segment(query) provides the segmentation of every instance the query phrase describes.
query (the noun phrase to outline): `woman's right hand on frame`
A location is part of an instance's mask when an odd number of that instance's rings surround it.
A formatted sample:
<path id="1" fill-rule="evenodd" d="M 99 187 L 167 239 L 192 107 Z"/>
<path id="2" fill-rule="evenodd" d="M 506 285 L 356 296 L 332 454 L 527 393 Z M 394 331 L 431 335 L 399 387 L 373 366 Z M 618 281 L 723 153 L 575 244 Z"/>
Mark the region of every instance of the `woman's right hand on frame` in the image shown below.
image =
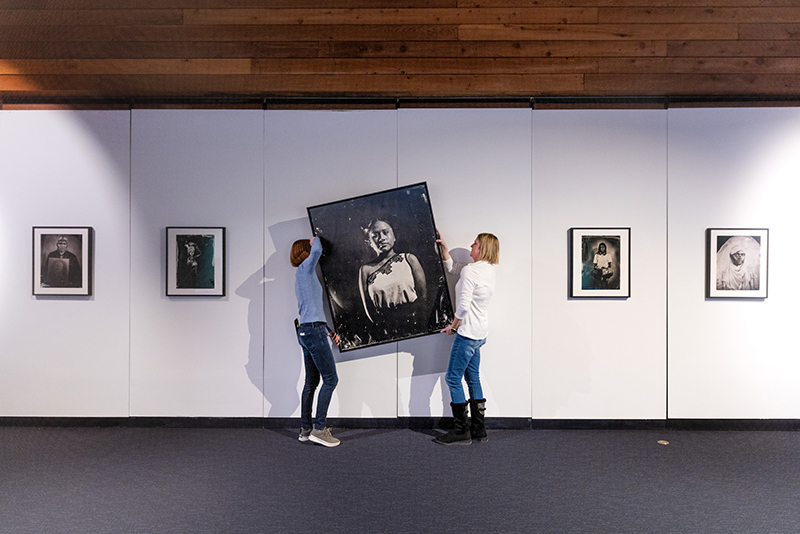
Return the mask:
<path id="1" fill-rule="evenodd" d="M 450 259 L 449 249 L 448 248 L 445 241 L 442 238 L 437 228 L 436 232 L 437 234 L 437 239 L 436 241 L 439 246 L 440 254 L 442 259 L 446 261 Z"/>

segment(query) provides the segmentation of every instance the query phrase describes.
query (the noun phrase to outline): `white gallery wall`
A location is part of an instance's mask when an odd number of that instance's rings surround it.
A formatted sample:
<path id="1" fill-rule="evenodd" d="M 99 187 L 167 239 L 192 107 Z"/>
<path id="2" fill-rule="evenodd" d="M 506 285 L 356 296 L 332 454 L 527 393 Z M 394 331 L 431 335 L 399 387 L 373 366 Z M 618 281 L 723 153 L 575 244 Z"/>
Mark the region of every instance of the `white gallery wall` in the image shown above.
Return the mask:
<path id="1" fill-rule="evenodd" d="M 800 372 L 800 347 L 796 341 L 799 289 L 797 278 L 800 253 L 794 230 L 799 221 L 797 202 L 800 191 L 800 110 L 793 108 L 767 109 L 677 109 L 669 112 L 669 392 L 669 418 L 800 418 L 800 388 L 796 385 Z M 761 300 L 705 299 L 705 233 L 708 228 L 769 228 L 768 298 Z"/>
<path id="2" fill-rule="evenodd" d="M 131 140 L 131 339 L 130 346 L 131 416 L 179 416 L 258 417 L 263 413 L 263 299 L 260 291 L 241 288 L 254 273 L 260 275 L 263 264 L 264 176 L 263 142 L 264 116 L 260 111 L 242 110 L 225 111 L 139 110 L 132 111 Z M 226 295 L 222 297 L 166 297 L 165 228 L 172 226 L 195 227 L 226 227 Z"/>
<path id="3" fill-rule="evenodd" d="M 294 239 L 311 237 L 306 207 L 424 181 L 428 184 L 435 220 L 457 259 L 464 258 L 477 232 L 494 232 L 502 241 L 489 340 L 482 352 L 482 378 L 490 416 L 548 419 L 780 418 L 800 418 L 800 393 L 794 384 L 800 352 L 792 338 L 796 289 L 792 274 L 800 253 L 791 235 L 800 153 L 800 110 L 767 108 L 597 111 L 501 109 L 343 111 L 177 110 L 0 112 L 0 246 L 9 259 L 0 265 L 0 416 L 111 416 L 298 417 L 303 375 L 301 353 L 291 324 L 297 312 L 288 250 Z M 449 394 L 443 382 L 452 337 L 434 335 L 335 355 L 340 379 L 329 414 L 334 417 L 436 416 L 449 413 Z M 704 298 L 705 229 L 730 227 L 770 228 L 769 297 L 763 300 L 712 301 Z M 568 230 L 573 227 L 631 227 L 631 297 L 626 299 L 568 299 Z M 32 297 L 31 292 L 32 226 L 91 226 L 95 229 L 94 292 L 91 297 Z M 226 227 L 227 293 L 224 297 L 165 297 L 165 228 L 169 226 Z"/>
<path id="4" fill-rule="evenodd" d="M 553 111 L 541 110 L 533 113 L 533 191 L 534 248 L 533 255 L 533 418 L 565 419 L 664 419 L 666 405 L 666 245 L 667 241 L 666 196 L 667 187 L 666 110 L 629 110 Z M 630 298 L 606 299 L 568 298 L 568 229 L 584 227 L 630 227 Z"/>
<path id="5" fill-rule="evenodd" d="M 129 263 L 130 113 L 122 111 L 88 111 L 74 112 L 14 111 L 0 113 L 0 246 L 5 257 L 0 267 L 0 414 L 20 416 L 128 416 L 129 387 Z M 32 226 L 92 226 L 95 246 L 93 295 L 89 297 L 32 297 Z"/>

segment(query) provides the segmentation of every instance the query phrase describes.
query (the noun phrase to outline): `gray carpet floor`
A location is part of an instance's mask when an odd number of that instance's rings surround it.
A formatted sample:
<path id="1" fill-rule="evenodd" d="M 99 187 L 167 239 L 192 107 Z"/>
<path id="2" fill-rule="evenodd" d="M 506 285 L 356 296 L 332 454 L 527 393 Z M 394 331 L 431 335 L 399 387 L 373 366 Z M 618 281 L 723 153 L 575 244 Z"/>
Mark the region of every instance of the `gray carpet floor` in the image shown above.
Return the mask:
<path id="1" fill-rule="evenodd" d="M 612 430 L 493 430 L 488 443 L 459 447 L 442 447 L 431 442 L 437 431 L 353 429 L 333 431 L 343 444 L 334 449 L 297 441 L 296 430 L 269 429 L 106 428 L 0 427 L 0 532 L 4 534 L 137 533 L 524 533 L 800 533 L 800 432 L 745 432 Z"/>

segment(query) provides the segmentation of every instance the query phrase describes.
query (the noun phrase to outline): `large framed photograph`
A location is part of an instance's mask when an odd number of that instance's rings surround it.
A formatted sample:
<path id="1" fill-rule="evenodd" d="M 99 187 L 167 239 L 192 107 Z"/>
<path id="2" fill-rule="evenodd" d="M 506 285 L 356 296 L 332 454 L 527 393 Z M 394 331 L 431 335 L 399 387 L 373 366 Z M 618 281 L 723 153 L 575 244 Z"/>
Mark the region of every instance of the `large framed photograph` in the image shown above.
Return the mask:
<path id="1" fill-rule="evenodd" d="M 570 272 L 570 296 L 574 298 L 630 298 L 630 240 L 631 228 L 570 228 L 571 253 Z"/>
<path id="2" fill-rule="evenodd" d="M 90 296 L 92 292 L 92 269 L 93 227 L 33 227 L 33 295 Z"/>
<path id="3" fill-rule="evenodd" d="M 320 264 L 335 329 L 340 337 L 340 351 L 346 351 L 438 332 L 453 320 L 453 312 L 444 269 L 436 241 L 437 234 L 426 182 L 307 208 L 313 232 L 323 243 L 323 254 Z"/>
<path id="4" fill-rule="evenodd" d="M 166 227 L 166 271 L 167 275 L 166 296 L 225 296 L 225 227 Z"/>
<path id="5" fill-rule="evenodd" d="M 768 229 L 707 229 L 707 258 L 706 297 L 711 298 L 744 298 L 763 299 L 767 297 L 768 277 Z"/>

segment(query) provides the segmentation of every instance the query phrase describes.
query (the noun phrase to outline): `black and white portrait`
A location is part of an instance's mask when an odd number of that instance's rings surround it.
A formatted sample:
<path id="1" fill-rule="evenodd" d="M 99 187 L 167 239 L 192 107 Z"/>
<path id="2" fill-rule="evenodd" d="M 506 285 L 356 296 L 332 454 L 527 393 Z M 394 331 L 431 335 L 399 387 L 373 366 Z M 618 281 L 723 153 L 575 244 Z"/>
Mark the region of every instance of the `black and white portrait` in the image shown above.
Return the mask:
<path id="1" fill-rule="evenodd" d="M 80 287 L 82 279 L 82 270 L 80 261 L 77 255 L 70 250 L 70 248 L 80 254 L 82 250 L 82 236 L 73 234 L 62 234 L 60 235 L 42 235 L 42 251 L 46 254 L 42 268 L 41 282 L 43 286 L 52 287 Z M 55 243 L 55 250 L 53 250 L 53 243 Z"/>
<path id="2" fill-rule="evenodd" d="M 89 260 L 91 248 L 91 228 L 75 227 L 52 228 L 34 227 L 34 294 L 75 295 L 91 295 L 89 280 Z"/>
<path id="3" fill-rule="evenodd" d="M 224 272 L 225 228 L 216 228 L 168 227 L 167 232 L 167 296 L 225 296 Z"/>
<path id="4" fill-rule="evenodd" d="M 620 249 L 620 235 L 604 235 L 602 236 L 582 236 L 582 256 L 583 266 L 582 289 L 620 289 L 620 269 L 619 265 Z"/>
<path id="5" fill-rule="evenodd" d="M 182 234 L 176 236 L 176 288 L 195 288 L 213 289 L 215 280 L 215 266 L 213 261 L 214 253 L 214 235 Z"/>
<path id="6" fill-rule="evenodd" d="M 315 235 L 322 239 L 325 251 L 320 264 L 336 330 L 341 339 L 340 349 L 344 351 L 437 332 L 452 320 L 452 307 L 436 240 L 436 231 L 426 184 L 422 183 L 369 195 L 308 208 L 309 217 Z"/>
<path id="7" fill-rule="evenodd" d="M 630 228 L 574 228 L 570 230 L 572 243 L 571 260 L 570 296 L 591 298 L 630 297 Z"/>
<path id="8" fill-rule="evenodd" d="M 709 234 L 709 255 L 714 257 L 709 258 L 709 297 L 715 297 L 762 298 L 766 297 L 766 250 L 768 229 L 740 230 L 710 229 Z"/>

